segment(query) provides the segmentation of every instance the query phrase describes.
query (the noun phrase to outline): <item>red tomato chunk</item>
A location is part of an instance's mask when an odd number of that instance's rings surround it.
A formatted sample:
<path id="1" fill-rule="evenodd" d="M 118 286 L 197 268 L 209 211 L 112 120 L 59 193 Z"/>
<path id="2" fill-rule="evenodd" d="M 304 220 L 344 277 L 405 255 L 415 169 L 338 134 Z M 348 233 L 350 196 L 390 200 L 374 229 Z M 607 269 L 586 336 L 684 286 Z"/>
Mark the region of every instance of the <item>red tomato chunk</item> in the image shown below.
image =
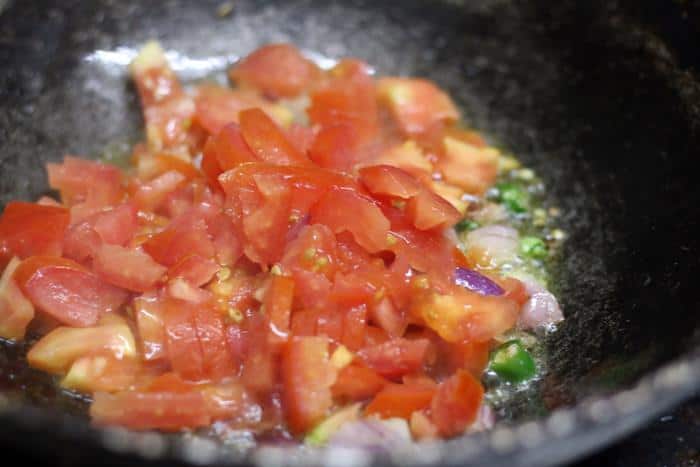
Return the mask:
<path id="1" fill-rule="evenodd" d="M 149 42 L 130 67 L 143 110 L 146 138 L 132 150 L 133 171 L 69 156 L 61 163 L 47 164 L 50 187 L 60 192 L 60 201 L 43 198 L 38 203 L 8 202 L 0 220 L 0 338 L 21 340 L 34 319 L 45 333 L 27 354 L 30 365 L 61 377 L 63 387 L 92 394 L 91 416 L 96 424 L 171 431 L 207 427 L 216 421 L 257 433 L 277 429 L 302 437 L 334 412 L 354 403 L 358 415 L 406 419 L 418 437 L 457 437 L 473 424 L 484 397 L 479 378 L 496 337 L 514 326 L 529 295 L 521 282 L 487 273 L 507 291 L 501 296 L 483 296 L 454 285 L 454 268 L 471 266 L 447 230 L 461 219 L 472 195 L 482 193 L 494 183 L 499 158 L 476 133 L 455 126 L 460 114 L 447 94 L 429 81 L 404 78 L 375 79 L 369 66 L 358 60 L 344 60 L 324 71 L 287 43 L 264 46 L 233 66 L 229 74 L 237 88 L 206 84 L 189 91 L 179 82 L 159 45 Z"/>

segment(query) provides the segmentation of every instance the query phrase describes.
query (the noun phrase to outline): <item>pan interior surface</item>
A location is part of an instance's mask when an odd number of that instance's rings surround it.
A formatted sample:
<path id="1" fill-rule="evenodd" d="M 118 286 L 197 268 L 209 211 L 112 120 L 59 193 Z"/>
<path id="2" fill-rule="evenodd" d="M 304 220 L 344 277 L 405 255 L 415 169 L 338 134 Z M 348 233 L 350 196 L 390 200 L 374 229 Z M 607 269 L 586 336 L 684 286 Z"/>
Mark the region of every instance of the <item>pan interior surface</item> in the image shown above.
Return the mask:
<path id="1" fill-rule="evenodd" d="M 266 42 L 291 42 L 322 57 L 356 56 L 374 65 L 378 74 L 401 74 L 427 77 L 447 89 L 460 105 L 469 124 L 488 135 L 499 147 L 516 155 L 543 177 L 551 203 L 562 207 L 562 224 L 569 235 L 558 262 L 555 289 L 567 319 L 546 342 L 550 370 L 540 382 L 539 399 L 523 398 L 505 412 L 506 424 L 530 420 L 589 396 L 617 392 L 659 366 L 697 347 L 700 337 L 697 314 L 699 301 L 694 282 L 699 273 L 700 189 L 691 176 L 697 143 L 697 117 L 700 89 L 691 75 L 678 68 L 672 54 L 648 32 L 626 21 L 613 2 L 526 2 L 501 0 L 425 2 L 416 0 L 393 2 L 299 0 L 282 2 L 238 0 L 229 14 L 221 16 L 220 1 L 114 2 L 102 0 L 91 2 L 12 1 L 0 18 L 4 46 L 0 51 L 0 205 L 12 199 L 35 199 L 47 190 L 43 166 L 67 153 L 100 158 L 106 149 L 116 151 L 139 139 L 142 124 L 135 92 L 126 78 L 126 67 L 139 45 L 151 38 L 159 39 L 170 53 L 176 72 L 186 79 L 198 79 L 217 71 Z M 14 400 L 55 411 L 58 406 L 79 413 L 81 402 L 55 393 L 51 381 L 24 367 L 16 351 L 4 345 L 0 351 L 0 391 Z"/>

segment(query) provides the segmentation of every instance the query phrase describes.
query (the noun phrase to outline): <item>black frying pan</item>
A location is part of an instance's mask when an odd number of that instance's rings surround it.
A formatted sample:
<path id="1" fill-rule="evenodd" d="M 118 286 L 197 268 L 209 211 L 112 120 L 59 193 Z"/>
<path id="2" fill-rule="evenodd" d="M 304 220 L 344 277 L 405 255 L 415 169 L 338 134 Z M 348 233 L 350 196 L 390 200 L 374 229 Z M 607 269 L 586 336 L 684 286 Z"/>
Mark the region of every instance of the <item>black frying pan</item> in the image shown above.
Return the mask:
<path id="1" fill-rule="evenodd" d="M 493 432 L 414 451 L 398 451 L 388 458 L 343 458 L 357 463 L 532 466 L 554 465 L 587 453 L 630 431 L 700 387 L 700 301 L 698 291 L 700 240 L 700 191 L 694 166 L 699 140 L 700 84 L 686 68 L 694 66 L 694 50 L 672 50 L 650 30 L 670 31 L 656 11 L 643 8 L 644 2 L 475 0 L 378 2 L 354 0 L 234 1 L 232 13 L 222 18 L 216 13 L 221 1 L 9 1 L 0 19 L 0 205 L 14 198 L 34 199 L 47 188 L 42 164 L 67 152 L 97 156 L 107 143 L 134 141 L 141 126 L 135 94 L 124 76 L 129 50 L 154 37 L 182 56 L 176 63 L 178 74 L 195 79 L 264 43 L 284 40 L 330 57 L 357 56 L 375 64 L 379 73 L 425 75 L 447 88 L 465 109 L 469 122 L 543 174 L 551 198 L 563 207 L 565 228 L 570 232 L 559 265 L 557 291 L 568 319 L 547 343 L 551 364 L 537 398 L 523 396 L 508 409 L 502 425 Z M 81 411 L 82 403 L 56 394 L 48 380 L 22 366 L 17 351 L 0 346 L 0 439 L 77 457 L 84 453 L 127 452 L 132 460 L 146 458 L 233 463 L 243 462 L 236 449 L 185 438 L 91 430 Z M 315 452 L 296 458 L 267 450 L 251 458 L 258 463 L 322 464 L 331 459 Z M 671 42 L 685 39 L 671 28 Z"/>

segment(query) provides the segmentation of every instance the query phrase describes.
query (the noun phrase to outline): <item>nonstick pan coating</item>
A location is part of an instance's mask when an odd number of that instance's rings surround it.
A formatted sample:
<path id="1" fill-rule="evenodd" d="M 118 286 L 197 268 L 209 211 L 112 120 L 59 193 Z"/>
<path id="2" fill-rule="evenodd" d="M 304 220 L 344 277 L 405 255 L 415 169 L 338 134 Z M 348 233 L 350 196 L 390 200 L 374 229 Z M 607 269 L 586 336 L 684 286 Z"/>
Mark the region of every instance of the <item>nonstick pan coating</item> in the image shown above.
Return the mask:
<path id="1" fill-rule="evenodd" d="M 17 198 L 34 199 L 47 189 L 43 165 L 68 153 L 97 157 L 106 146 L 124 145 L 138 138 L 141 124 L 136 97 L 125 75 L 130 52 L 149 38 L 159 39 L 167 50 L 178 52 L 174 65 L 181 76 L 196 79 L 267 42 L 291 41 L 304 49 L 329 57 L 357 56 L 375 65 L 379 74 L 408 74 L 428 77 L 448 89 L 463 108 L 469 123 L 537 170 L 545 181 L 550 202 L 562 207 L 564 227 L 570 234 L 558 263 L 556 289 L 568 319 L 547 342 L 551 368 L 540 384 L 541 397 L 515 400 L 502 427 L 487 434 L 381 458 L 357 457 L 356 462 L 459 465 L 550 465 L 572 459 L 634 429 L 655 414 L 689 395 L 700 386 L 698 273 L 700 246 L 700 189 L 694 170 L 699 139 L 700 85 L 669 48 L 616 2 L 473 0 L 376 2 L 356 0 L 233 1 L 233 12 L 222 17 L 216 13 L 221 1 L 43 1 L 11 0 L 0 17 L 0 205 Z M 55 394 L 49 380 L 25 368 L 12 349 L 0 346 L 0 436 L 40 449 L 63 451 L 66 439 L 83 454 L 99 459 L 106 448 L 114 455 L 201 462 L 243 463 L 236 449 L 179 437 L 92 430 L 80 412 L 81 403 Z M 251 458 L 258 463 L 322 464 L 330 458 L 314 452 L 293 457 L 267 450 Z"/>

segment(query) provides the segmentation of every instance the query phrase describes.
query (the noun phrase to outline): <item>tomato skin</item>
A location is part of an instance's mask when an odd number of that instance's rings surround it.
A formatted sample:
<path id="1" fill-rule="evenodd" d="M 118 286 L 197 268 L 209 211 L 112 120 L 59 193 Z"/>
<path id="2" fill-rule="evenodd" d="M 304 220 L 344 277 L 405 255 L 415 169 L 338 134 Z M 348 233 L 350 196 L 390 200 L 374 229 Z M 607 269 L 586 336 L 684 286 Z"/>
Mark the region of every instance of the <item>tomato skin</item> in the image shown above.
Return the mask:
<path id="1" fill-rule="evenodd" d="M 311 222 L 325 224 L 335 233 L 346 231 L 352 233 L 356 241 L 371 254 L 387 249 L 387 236 L 389 232 L 390 224 L 376 203 L 371 199 L 355 191 L 336 188 L 329 190 L 311 211 Z"/>
<path id="2" fill-rule="evenodd" d="M 271 118 L 258 108 L 244 110 L 240 114 L 240 128 L 243 138 L 258 159 L 277 165 L 283 165 L 306 166 L 310 165 L 309 159 L 303 154 L 289 141 L 284 133 Z"/>
<path id="3" fill-rule="evenodd" d="M 483 399 L 484 390 L 478 380 L 470 373 L 464 370 L 458 370 L 455 374 L 442 383 L 440 385 L 431 403 L 431 417 L 439 432 L 442 436 L 449 437 L 461 434 L 470 425 L 475 421 Z"/>
<path id="4" fill-rule="evenodd" d="M 410 340 L 402 338 L 394 338 L 382 344 L 375 346 L 362 349 L 358 355 L 365 363 L 369 367 L 373 369 L 379 374 L 390 379 L 394 379 L 406 374 L 415 373 L 421 369 L 426 357 L 430 343 L 427 339 L 420 339 Z"/>
<path id="5" fill-rule="evenodd" d="M 13 276 L 26 297 L 40 310 L 55 318 L 60 322 L 69 326 L 84 327 L 96 324 L 100 316 L 105 313 L 117 311 L 129 297 L 126 291 L 104 282 L 95 275 L 73 261 L 63 258 L 44 256 L 33 256 L 23 261 L 18 267 Z"/>
<path id="6" fill-rule="evenodd" d="M 331 389 L 334 399 L 342 401 L 362 401 L 371 398 L 385 387 L 389 382 L 384 378 L 379 375 L 373 370 L 363 365 L 352 363 L 339 371 L 337 379 Z"/>
<path id="7" fill-rule="evenodd" d="M 282 357 L 283 396 L 286 420 L 291 431 L 297 434 L 304 433 L 325 417 L 333 402 L 330 388 L 337 377 L 337 371 L 329 362 L 327 339 L 322 337 L 294 337 L 286 344 Z"/>
<path id="8" fill-rule="evenodd" d="M 256 88 L 271 97 L 295 97 L 309 88 L 320 75 L 320 71 L 314 63 L 307 59 L 294 47 L 288 44 L 270 44 L 256 50 L 238 63 L 230 70 L 229 75 L 238 85 Z"/>
<path id="9" fill-rule="evenodd" d="M 119 425 L 134 430 L 143 430 L 158 429 L 166 431 L 177 431 L 183 428 L 195 428 L 207 426 L 211 423 L 211 418 L 207 411 L 208 405 L 203 395 L 198 392 L 153 392 L 125 391 L 114 394 L 99 392 L 95 393 L 90 408 L 90 414 L 94 424 L 101 426 Z"/>
<path id="10" fill-rule="evenodd" d="M 34 307 L 30 301 L 26 298 L 18 286 L 13 275 L 20 262 L 15 256 L 7 265 L 0 278 L 0 337 L 13 340 L 19 340 L 23 338 L 27 327 L 34 317 Z"/>
<path id="11" fill-rule="evenodd" d="M 26 202 L 12 201 L 7 204 L 0 220 L 0 267 L 13 256 L 17 256 L 21 259 L 36 255 L 61 255 L 64 235 L 70 220 L 70 215 L 68 209 L 61 207 L 40 205 Z"/>
<path id="12" fill-rule="evenodd" d="M 389 165 L 382 164 L 373 166 L 364 167 L 359 170 L 360 179 L 365 187 L 374 195 L 381 195 L 390 196 L 403 199 L 409 199 L 418 195 L 424 189 L 419 181 L 409 173 L 402 169 Z"/>
<path id="13" fill-rule="evenodd" d="M 116 245 L 109 245 L 105 244 L 100 247 L 95 256 L 93 263 L 93 268 L 102 279 L 111 284 L 135 292 L 145 292 L 155 286 L 167 271 L 167 269 L 154 261 L 149 255 L 140 251 L 126 248 Z"/>
<path id="14" fill-rule="evenodd" d="M 434 396 L 435 392 L 435 388 L 426 385 L 406 384 L 389 384 L 376 394 L 365 410 L 365 415 L 376 415 L 382 418 L 401 418 L 409 420 L 412 413 L 429 407 Z"/>

